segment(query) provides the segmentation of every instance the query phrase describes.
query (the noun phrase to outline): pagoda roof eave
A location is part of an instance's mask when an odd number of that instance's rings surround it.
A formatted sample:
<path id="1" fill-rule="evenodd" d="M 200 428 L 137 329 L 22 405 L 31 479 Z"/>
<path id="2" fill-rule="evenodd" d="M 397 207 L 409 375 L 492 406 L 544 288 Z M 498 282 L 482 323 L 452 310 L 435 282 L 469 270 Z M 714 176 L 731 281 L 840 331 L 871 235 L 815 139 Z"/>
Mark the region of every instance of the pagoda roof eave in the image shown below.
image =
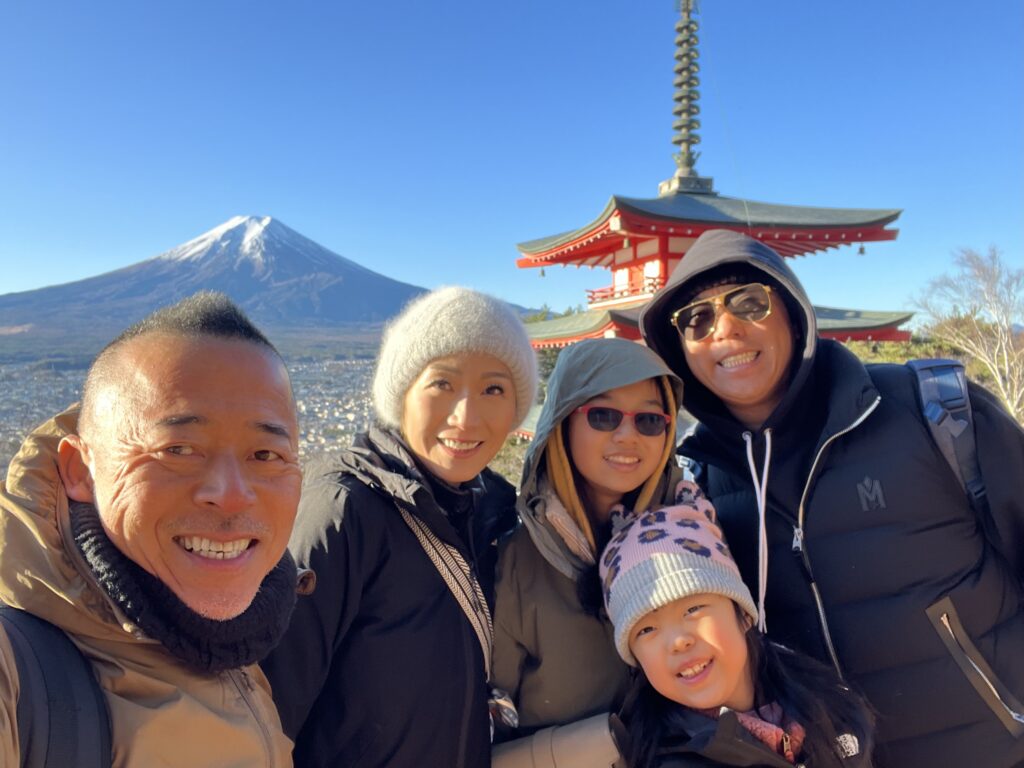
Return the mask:
<path id="1" fill-rule="evenodd" d="M 767 203 L 724 196 L 712 193 L 679 192 L 656 198 L 635 198 L 612 196 L 602 212 L 590 223 L 578 229 L 518 244 L 517 248 L 525 256 L 516 263 L 522 268 L 552 261 L 563 255 L 565 247 L 576 248 L 601 236 L 610 226 L 612 217 L 616 213 L 647 222 L 677 225 L 694 225 L 702 230 L 721 227 L 745 231 L 760 230 L 786 231 L 845 230 L 872 230 L 867 239 L 893 239 L 896 231 L 883 229 L 902 214 L 902 209 L 853 209 L 799 206 Z M 861 237 L 852 237 L 846 242 L 857 242 Z"/>
<path id="2" fill-rule="evenodd" d="M 587 338 L 600 338 L 609 330 L 634 329 L 638 332 L 638 316 L 643 304 L 632 307 L 621 309 L 593 309 L 547 320 L 527 323 L 526 328 L 529 337 L 535 346 L 557 346 Z"/>
<path id="3" fill-rule="evenodd" d="M 613 195 L 601 213 L 590 224 L 577 229 L 520 243 L 515 247 L 526 256 L 536 256 L 594 233 L 606 225 L 617 208 L 619 198 Z"/>
<path id="4" fill-rule="evenodd" d="M 898 327 L 909 321 L 913 316 L 914 312 L 873 311 L 814 306 L 818 330 L 827 332 L 848 331 L 867 331 L 890 327 Z"/>
<path id="5" fill-rule="evenodd" d="M 644 303 L 620 309 L 595 309 L 547 320 L 527 323 L 526 327 L 529 337 L 535 346 L 559 346 L 586 338 L 602 337 L 606 331 L 613 329 L 637 329 L 639 315 Z M 913 312 L 888 311 L 876 311 L 814 306 L 819 333 L 846 333 L 867 332 L 888 328 L 897 328 L 913 318 Z"/>

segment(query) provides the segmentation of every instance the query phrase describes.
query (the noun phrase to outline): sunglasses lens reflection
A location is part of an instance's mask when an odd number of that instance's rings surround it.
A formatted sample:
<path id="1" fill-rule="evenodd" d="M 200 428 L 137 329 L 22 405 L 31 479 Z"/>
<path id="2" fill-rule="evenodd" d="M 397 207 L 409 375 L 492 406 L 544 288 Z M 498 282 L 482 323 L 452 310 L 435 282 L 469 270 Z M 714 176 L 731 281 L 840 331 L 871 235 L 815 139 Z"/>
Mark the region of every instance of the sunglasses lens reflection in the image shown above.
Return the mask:
<path id="1" fill-rule="evenodd" d="M 716 325 L 717 315 L 715 308 L 715 301 L 720 300 L 724 309 L 736 318 L 746 322 L 756 322 L 765 318 L 770 310 L 770 297 L 767 288 L 760 284 L 749 284 L 697 303 L 683 309 L 677 316 L 676 325 L 687 341 L 700 341 L 712 333 Z"/>
<path id="2" fill-rule="evenodd" d="M 714 309 L 714 305 L 710 302 L 703 302 L 686 310 L 679 316 L 678 325 L 684 332 L 687 339 L 694 341 L 699 340 L 710 334 L 714 326 L 716 314 Z"/>
<path id="3" fill-rule="evenodd" d="M 589 426 L 596 430 L 609 432 L 617 429 L 623 418 L 623 412 L 614 408 L 604 407 L 591 407 L 587 412 L 587 418 Z"/>
<path id="4" fill-rule="evenodd" d="M 611 432 L 618 428 L 624 417 L 624 412 L 614 408 L 597 406 L 588 408 L 586 413 L 589 426 L 597 431 Z M 668 420 L 664 414 L 653 412 L 641 412 L 633 414 L 634 425 L 638 433 L 645 436 L 656 436 L 664 434 L 668 424 Z"/>
<path id="5" fill-rule="evenodd" d="M 664 415 L 659 413 L 648 412 L 634 414 L 634 421 L 637 431 L 641 434 L 647 436 L 656 436 L 664 434 L 667 428 L 668 422 Z"/>
<path id="6" fill-rule="evenodd" d="M 770 307 L 770 301 L 768 293 L 762 284 L 749 285 L 727 295 L 724 299 L 724 303 L 727 310 L 739 319 L 749 321 L 757 321 L 763 319 L 767 314 Z"/>

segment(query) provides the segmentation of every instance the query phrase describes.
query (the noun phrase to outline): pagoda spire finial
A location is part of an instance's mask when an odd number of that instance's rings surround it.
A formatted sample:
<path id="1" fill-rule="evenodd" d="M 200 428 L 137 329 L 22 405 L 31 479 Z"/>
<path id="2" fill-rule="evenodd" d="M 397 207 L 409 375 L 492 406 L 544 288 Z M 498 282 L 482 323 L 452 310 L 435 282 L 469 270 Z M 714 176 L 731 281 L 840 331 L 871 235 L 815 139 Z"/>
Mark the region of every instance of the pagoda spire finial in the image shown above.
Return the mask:
<path id="1" fill-rule="evenodd" d="M 676 170 L 673 177 L 659 184 L 659 194 L 663 196 L 682 191 L 712 193 L 712 179 L 700 177 L 697 173 L 695 165 L 700 153 L 693 149 L 701 141 L 697 132 L 700 127 L 698 102 L 699 98 L 698 29 L 698 22 L 692 17 L 696 11 L 696 0 L 679 0 L 680 19 L 676 24 L 675 80 L 673 136 L 672 143 L 678 146 L 678 152 L 674 155 Z"/>

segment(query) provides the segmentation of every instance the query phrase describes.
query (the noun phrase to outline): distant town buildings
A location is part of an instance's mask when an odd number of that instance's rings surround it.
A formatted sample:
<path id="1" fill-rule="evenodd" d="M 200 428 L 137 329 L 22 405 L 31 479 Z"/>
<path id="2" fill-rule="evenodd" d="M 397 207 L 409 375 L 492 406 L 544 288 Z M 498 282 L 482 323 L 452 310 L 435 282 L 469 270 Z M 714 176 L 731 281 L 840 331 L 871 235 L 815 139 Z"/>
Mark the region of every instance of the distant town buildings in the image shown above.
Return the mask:
<path id="1" fill-rule="evenodd" d="M 335 453 L 349 446 L 356 433 L 365 429 L 371 417 L 372 407 L 370 395 L 374 361 L 364 360 L 325 360 L 310 362 L 288 363 L 299 412 L 300 444 L 303 459 L 322 453 Z M 85 369 L 62 370 L 54 368 L 45 362 L 6 364 L 0 370 L 0 478 L 5 477 L 9 463 L 30 431 L 80 398 Z"/>

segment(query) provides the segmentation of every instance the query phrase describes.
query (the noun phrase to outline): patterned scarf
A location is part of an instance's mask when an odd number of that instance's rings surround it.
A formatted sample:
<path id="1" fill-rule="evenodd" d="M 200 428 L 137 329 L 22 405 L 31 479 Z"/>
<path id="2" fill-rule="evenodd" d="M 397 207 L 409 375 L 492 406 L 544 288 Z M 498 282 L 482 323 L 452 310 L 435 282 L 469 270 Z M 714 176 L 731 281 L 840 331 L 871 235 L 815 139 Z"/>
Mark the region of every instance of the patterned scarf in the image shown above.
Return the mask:
<path id="1" fill-rule="evenodd" d="M 744 712 L 735 712 L 737 719 L 744 728 L 776 754 L 783 756 L 789 762 L 794 764 L 801 753 L 806 733 L 804 728 L 798 723 L 788 718 L 776 702 Z M 701 714 L 717 720 L 722 712 L 729 710 L 721 709 L 698 710 Z"/>

